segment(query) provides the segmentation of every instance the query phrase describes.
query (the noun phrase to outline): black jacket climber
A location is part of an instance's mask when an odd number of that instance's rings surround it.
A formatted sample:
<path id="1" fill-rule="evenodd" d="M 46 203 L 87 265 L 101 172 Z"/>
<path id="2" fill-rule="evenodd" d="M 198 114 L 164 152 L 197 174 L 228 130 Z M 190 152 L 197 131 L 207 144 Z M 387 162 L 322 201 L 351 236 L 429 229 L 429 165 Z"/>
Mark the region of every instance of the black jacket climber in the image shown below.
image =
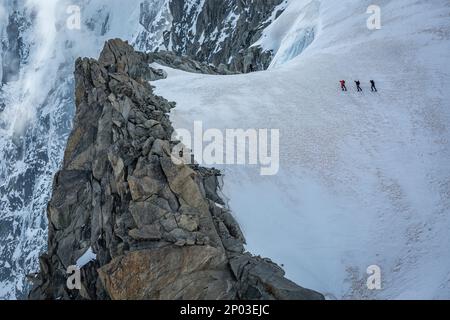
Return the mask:
<path id="1" fill-rule="evenodd" d="M 371 87 L 371 91 L 373 92 L 377 92 L 377 88 L 376 87 L 375 82 L 374 80 L 370 80 Z"/>

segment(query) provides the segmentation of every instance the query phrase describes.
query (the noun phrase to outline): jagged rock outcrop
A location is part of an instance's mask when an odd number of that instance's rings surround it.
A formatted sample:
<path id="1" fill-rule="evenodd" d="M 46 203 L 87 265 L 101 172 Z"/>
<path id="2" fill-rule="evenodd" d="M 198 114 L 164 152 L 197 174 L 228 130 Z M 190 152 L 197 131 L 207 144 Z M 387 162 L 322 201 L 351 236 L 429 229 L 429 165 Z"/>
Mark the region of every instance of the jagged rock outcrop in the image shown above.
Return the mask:
<path id="1" fill-rule="evenodd" d="M 178 0 L 145 0 L 141 5 L 140 23 L 144 27 L 144 31 L 139 34 L 136 40 L 136 45 L 140 50 L 153 51 L 160 49 L 170 51 L 183 56 L 193 57 L 199 61 L 217 66 L 220 69 L 227 69 L 233 72 L 248 72 L 252 70 L 262 70 L 268 67 L 273 57 L 273 52 L 263 50 L 259 46 L 251 46 L 260 39 L 265 28 L 269 25 L 283 12 L 285 0 L 267 0 L 263 1 L 255 0 L 211 0 L 207 1 L 197 0 L 188 1 Z"/>
<path id="2" fill-rule="evenodd" d="M 49 250 L 40 259 L 41 271 L 33 277 L 34 285 L 30 299 L 322 299 L 323 295 L 301 287 L 286 279 L 282 269 L 270 261 L 245 252 L 245 239 L 233 216 L 224 206 L 218 194 L 220 171 L 188 165 L 174 161 L 171 151 L 176 142 L 170 141 L 173 131 L 168 114 L 175 105 L 154 94 L 148 81 L 164 75 L 148 66 L 148 56 L 134 51 L 128 44 L 119 40 L 111 40 L 105 46 L 98 61 L 91 59 L 78 59 L 76 63 L 76 116 L 73 130 L 67 146 L 62 170 L 55 175 L 53 195 L 48 207 L 49 231 Z M 81 266 L 82 289 L 70 291 L 66 286 L 67 269 L 91 249 L 97 255 L 95 260 Z"/>
<path id="3" fill-rule="evenodd" d="M 147 57 L 149 63 L 155 63 L 188 72 L 196 73 L 211 74 L 219 74 L 226 75 L 233 74 L 236 72 L 231 72 L 228 67 L 222 64 L 218 67 L 214 66 L 214 65 L 202 63 L 184 56 L 180 56 L 172 52 L 166 51 L 159 51 L 157 52 L 148 53 Z"/>

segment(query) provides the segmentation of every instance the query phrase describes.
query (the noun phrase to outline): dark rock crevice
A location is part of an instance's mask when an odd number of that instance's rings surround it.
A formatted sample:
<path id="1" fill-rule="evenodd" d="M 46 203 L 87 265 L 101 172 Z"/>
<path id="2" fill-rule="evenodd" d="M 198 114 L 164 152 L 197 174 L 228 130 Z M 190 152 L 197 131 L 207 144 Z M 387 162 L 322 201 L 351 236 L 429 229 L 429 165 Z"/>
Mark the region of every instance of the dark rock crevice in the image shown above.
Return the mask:
<path id="1" fill-rule="evenodd" d="M 168 114 L 175 105 L 154 94 L 148 82 L 165 75 L 149 67 L 149 55 L 137 52 L 122 40 L 111 40 L 106 45 L 98 61 L 91 59 L 78 59 L 76 63 L 76 114 L 73 131 L 68 141 L 62 170 L 55 177 L 52 198 L 48 206 L 49 232 L 49 250 L 40 257 L 40 272 L 32 277 L 34 284 L 30 299 L 280 299 L 323 299 L 321 294 L 303 288 L 284 278 L 284 271 L 270 260 L 252 256 L 244 250 L 245 238 L 239 226 L 218 195 L 220 171 L 173 162 L 172 153 L 175 142 L 171 141 L 173 130 Z M 82 290 L 69 290 L 66 285 L 68 267 L 74 264 L 91 248 L 97 258 L 81 267 Z"/>

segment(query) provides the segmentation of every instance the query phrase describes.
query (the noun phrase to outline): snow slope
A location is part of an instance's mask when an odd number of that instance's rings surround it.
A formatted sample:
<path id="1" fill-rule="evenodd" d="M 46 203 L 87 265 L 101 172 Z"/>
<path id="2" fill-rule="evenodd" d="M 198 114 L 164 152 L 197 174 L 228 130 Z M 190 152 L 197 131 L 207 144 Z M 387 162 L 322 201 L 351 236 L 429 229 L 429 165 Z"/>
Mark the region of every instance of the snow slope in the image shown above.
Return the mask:
<path id="1" fill-rule="evenodd" d="M 328 298 L 387 298 L 391 299 L 416 298 L 450 298 L 450 147 L 449 143 L 450 105 L 450 68 L 448 64 L 450 51 L 450 6 L 447 0 L 423 1 L 380 1 L 383 29 L 372 31 L 366 27 L 367 8 L 373 1 L 313 1 L 291 1 L 274 29 L 267 31 L 260 44 L 273 47 L 279 58 L 269 71 L 233 76 L 211 76 L 186 73 L 166 68 L 169 74 L 168 79 L 155 82 L 157 93 L 179 103 L 172 116 L 176 128 L 191 129 L 193 121 L 202 120 L 205 128 L 279 128 L 281 133 L 281 169 L 279 175 L 265 177 L 259 176 L 259 169 L 252 166 L 225 166 L 225 193 L 230 199 L 230 205 L 242 226 L 247 237 L 249 250 L 272 258 L 286 268 L 288 276 L 300 284 L 325 293 Z M 366 286 L 366 268 L 377 264 L 382 270 L 383 290 L 369 291 Z M 309 46 L 303 45 L 305 37 L 296 37 L 299 23 L 314 29 L 314 39 Z M 292 18 L 292 12 L 302 12 L 307 4 L 311 7 L 302 22 Z M 349 93 L 340 93 L 338 85 L 339 79 L 348 79 Z M 368 82 L 371 78 L 377 81 L 379 94 L 369 93 Z M 360 94 L 353 89 L 353 80 L 362 80 L 364 92 Z M 274 35 L 284 41 L 275 42 Z"/>

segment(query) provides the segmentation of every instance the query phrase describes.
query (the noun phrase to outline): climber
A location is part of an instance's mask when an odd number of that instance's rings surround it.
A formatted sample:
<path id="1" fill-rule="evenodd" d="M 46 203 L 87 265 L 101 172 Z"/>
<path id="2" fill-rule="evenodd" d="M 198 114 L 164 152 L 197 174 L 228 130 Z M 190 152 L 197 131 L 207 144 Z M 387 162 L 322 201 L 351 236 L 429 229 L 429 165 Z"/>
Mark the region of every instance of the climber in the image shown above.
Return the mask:
<path id="1" fill-rule="evenodd" d="M 360 81 L 358 80 L 356 81 L 355 82 L 357 89 L 358 92 L 362 92 L 363 91 L 360 85 L 361 85 Z"/>
<path id="2" fill-rule="evenodd" d="M 342 91 L 347 91 L 346 84 L 345 80 L 341 80 L 340 82 Z"/>
<path id="3" fill-rule="evenodd" d="M 254 68 L 253 64 L 250 64 L 249 67 L 249 72 L 251 73 L 255 71 Z"/>
<path id="4" fill-rule="evenodd" d="M 375 82 L 374 80 L 370 80 L 371 87 L 371 91 L 374 92 L 378 92 L 377 88 L 376 87 Z"/>

